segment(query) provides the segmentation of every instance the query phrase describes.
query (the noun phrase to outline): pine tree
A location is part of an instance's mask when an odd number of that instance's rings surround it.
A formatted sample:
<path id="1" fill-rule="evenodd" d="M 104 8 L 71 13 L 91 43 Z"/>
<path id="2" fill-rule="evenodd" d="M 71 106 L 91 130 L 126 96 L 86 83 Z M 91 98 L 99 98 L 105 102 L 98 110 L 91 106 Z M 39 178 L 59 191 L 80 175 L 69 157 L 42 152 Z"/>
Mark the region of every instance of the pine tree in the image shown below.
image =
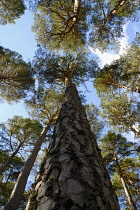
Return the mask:
<path id="1" fill-rule="evenodd" d="M 94 1 L 86 1 L 79 0 L 69 1 L 63 0 L 59 1 L 55 0 L 48 1 L 44 0 L 40 0 L 38 5 L 35 16 L 35 22 L 34 20 L 33 30 L 36 34 L 36 38 L 38 43 L 39 43 L 44 47 L 46 47 L 53 51 L 55 50 L 57 51 L 61 49 L 64 51 L 72 51 L 76 52 L 78 48 L 84 51 L 84 47 L 87 43 L 93 45 L 91 46 L 103 50 L 107 49 L 109 46 L 116 46 L 118 42 L 117 38 L 120 38 L 122 35 L 122 26 L 129 20 L 135 20 L 138 16 L 138 7 L 139 3 L 138 0 L 129 0 L 129 2 L 125 0 L 117 1 L 116 0 L 112 1 L 102 1 L 98 0 Z"/>
<path id="2" fill-rule="evenodd" d="M 80 48 L 82 52 L 87 40 L 87 32 L 89 32 L 89 41 L 94 47 L 98 47 L 103 50 L 117 43 L 117 39 L 121 37 L 123 24 L 130 19 L 135 19 L 135 14 L 138 9 L 138 1 L 129 1 L 129 8 L 127 1 L 89 1 L 80 1 L 76 0 L 72 2 L 63 0 L 61 1 L 52 0 L 50 1 L 39 1 L 37 14 L 35 20 L 34 30 L 38 41 L 42 46 L 54 51 L 61 50 L 61 58 L 53 54 L 48 54 L 46 59 L 36 59 L 34 68 L 37 70 L 42 82 L 55 83 L 62 85 L 62 80 L 67 87 L 63 104 L 55 127 L 54 136 L 45 160 L 37 180 L 37 184 L 31 197 L 31 204 L 26 208 L 33 209 L 77 209 L 119 209 L 116 197 L 110 182 L 108 174 L 104 166 L 100 152 L 97 146 L 94 134 L 91 131 L 87 120 L 86 115 L 80 100 L 75 86 L 71 81 L 75 80 L 77 84 L 84 80 L 87 75 L 91 78 L 91 74 L 94 67 L 87 68 L 87 60 L 81 63 L 77 66 L 80 57 L 77 52 Z M 17 209 L 19 205 L 15 202 L 9 202 L 5 209 Z M 72 57 L 69 53 L 64 54 L 62 51 L 73 51 Z M 126 7 L 128 11 L 126 14 Z"/>
<path id="3" fill-rule="evenodd" d="M 14 184 L 16 181 L 18 174 L 19 174 L 22 167 L 24 163 L 24 162 L 23 158 L 16 156 L 10 161 L 10 162 L 8 166 L 3 171 L 0 175 L 0 208 L 4 207 L 6 203 L 7 202 L 11 192 Z M 5 162 L 10 158 L 10 156 L 7 151 L 8 150 L 3 150 L 5 149 L 3 145 L 3 148 L 0 148 L 0 165 L 1 165 Z"/>
<path id="4" fill-rule="evenodd" d="M 102 108 L 101 115 L 105 120 L 109 126 L 111 126 L 115 129 L 120 132 L 125 132 L 132 131 L 137 139 L 140 137 L 139 124 L 140 124 L 139 109 L 139 103 L 136 96 L 139 91 L 139 52 L 140 48 L 139 47 L 140 43 L 139 38 L 139 34 L 137 34 L 134 41 L 130 45 L 127 49 L 126 54 L 122 55 L 118 60 L 114 61 L 111 65 L 107 65 L 102 68 L 104 69 L 97 69 L 97 72 L 95 74 L 94 86 L 96 89 L 98 94 L 101 99 L 101 106 Z"/>
<path id="5" fill-rule="evenodd" d="M 1 59 L 0 66 L 0 96 L 8 101 L 17 101 L 22 98 L 25 98 L 30 89 L 34 86 L 34 81 L 33 77 L 34 73 L 30 63 L 25 63 L 27 62 L 23 61 L 22 56 L 18 53 L 5 48 L 1 46 L 0 49 L 0 61 Z"/>
<path id="6" fill-rule="evenodd" d="M 9 155 L 8 156 L 0 167 L 0 174 L 4 172 L 6 169 L 15 156 L 19 155 L 19 152 L 24 151 L 25 154 L 27 146 L 29 151 L 30 149 L 28 148 L 32 148 L 36 139 L 39 135 L 41 131 L 42 127 L 42 125 L 36 120 L 32 120 L 29 118 L 23 118 L 18 116 L 14 116 L 12 119 L 8 119 L 8 120 L 5 124 L 1 124 L 1 131 L 0 135 L 1 139 L 1 149 L 7 152 L 8 152 Z"/>
<path id="7" fill-rule="evenodd" d="M 0 0 L 0 24 L 4 25 L 10 23 L 15 23 L 15 19 L 19 18 L 22 14 L 23 15 L 26 8 L 24 3 L 23 0 L 11 0 L 13 1 L 5 0 Z"/>
<path id="8" fill-rule="evenodd" d="M 128 96 L 126 92 L 123 93 L 114 95 L 114 94 L 102 98 L 101 101 L 102 110 L 101 115 L 105 120 L 109 126 L 111 126 L 121 132 L 125 132 L 132 131 L 136 137 L 137 138 L 139 138 L 140 137 L 140 133 L 139 128 L 140 120 L 138 108 L 138 103 L 135 97 L 131 96 Z"/>
<path id="9" fill-rule="evenodd" d="M 137 210 L 139 208 L 139 204 L 140 194 L 138 187 L 139 183 L 139 175 L 138 173 L 140 166 L 138 158 L 137 150 L 138 146 L 131 142 L 128 142 L 126 138 L 125 138 L 120 134 L 116 134 L 110 131 L 104 136 L 104 137 L 99 140 L 99 144 L 102 152 L 103 157 L 109 171 L 112 178 L 112 181 L 114 185 L 121 204 L 126 206 L 126 208 L 128 207 L 131 209 Z"/>
<path id="10" fill-rule="evenodd" d="M 108 174 L 104 166 L 100 152 L 95 141 L 95 137 L 91 131 L 87 119 L 85 111 L 82 105 L 75 86 L 72 82 L 68 83 L 63 104 L 55 127 L 54 136 L 47 153 L 46 160 L 42 166 L 34 187 L 32 193 L 32 195 L 28 209 L 89 209 L 119 209 L 117 202 L 117 200 L 110 182 Z"/>
<path id="11" fill-rule="evenodd" d="M 139 75 L 140 73 L 139 68 L 139 64 L 140 44 L 140 35 L 138 32 L 136 36 L 134 43 L 133 41 L 130 46 L 125 50 L 127 50 L 125 54 L 120 56 L 120 58 L 112 63 L 111 65 L 107 65 L 103 67 L 104 68 L 99 70 L 95 73 L 94 86 L 97 90 L 100 96 L 102 93 L 107 94 L 110 92 L 117 92 L 125 90 L 133 92 L 140 93 L 140 83 Z"/>
<path id="12" fill-rule="evenodd" d="M 92 103 L 84 106 L 86 111 L 88 121 L 90 125 L 92 131 L 96 137 L 97 141 L 99 139 L 102 133 L 103 127 L 104 129 L 105 124 L 102 120 L 101 122 L 100 116 L 100 112 L 98 108 L 93 104 Z"/>
<path id="13" fill-rule="evenodd" d="M 45 101 L 40 104 L 40 99 L 37 97 L 37 98 L 33 96 L 32 99 L 28 100 L 28 106 L 32 107 L 33 111 L 30 114 L 36 117 L 35 113 L 37 112 L 38 114 L 37 119 L 43 122 L 44 127 L 39 135 L 39 132 L 37 137 L 36 135 L 36 137 L 35 141 L 33 144 L 33 148 L 30 153 L 19 175 L 17 179 L 17 181 L 14 187 L 8 202 L 7 203 L 5 207 L 5 210 L 12 209 L 18 209 L 19 206 L 26 186 L 27 180 L 30 174 L 32 168 L 35 162 L 37 156 L 40 150 L 42 145 L 46 138 L 46 136 L 51 127 L 55 122 L 58 116 L 59 110 L 59 106 L 61 99 L 61 97 L 56 90 L 50 89 L 47 94 L 44 95 L 44 98 L 40 98 L 44 100 Z M 37 96 L 42 96 L 42 95 L 39 88 Z M 28 128 L 29 130 L 32 128 L 30 124 Z M 34 131 L 35 129 L 37 133 L 37 127 L 35 128 L 34 126 Z M 44 122 L 44 118 L 45 116 L 45 120 Z M 43 88 L 42 91 L 43 93 Z M 43 114 L 43 119 L 42 117 Z M 20 129 L 20 124 L 19 127 Z"/>

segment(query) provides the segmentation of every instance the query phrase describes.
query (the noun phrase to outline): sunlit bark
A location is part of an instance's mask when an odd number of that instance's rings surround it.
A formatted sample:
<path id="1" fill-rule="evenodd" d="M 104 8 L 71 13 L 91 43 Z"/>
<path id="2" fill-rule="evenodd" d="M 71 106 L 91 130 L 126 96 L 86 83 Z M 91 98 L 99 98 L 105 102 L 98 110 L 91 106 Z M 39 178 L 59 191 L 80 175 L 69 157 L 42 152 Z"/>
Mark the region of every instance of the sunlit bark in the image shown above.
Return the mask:
<path id="1" fill-rule="evenodd" d="M 65 96 L 56 125 L 54 133 L 54 137 L 50 145 L 46 156 L 44 162 L 41 167 L 40 173 L 37 177 L 36 182 L 32 191 L 30 201 L 26 210 L 32 209 L 43 210 L 88 210 L 119 210 L 118 202 L 110 181 L 108 173 L 103 163 L 99 148 L 96 143 L 95 137 L 90 128 L 85 111 L 82 105 L 75 86 L 75 85 L 67 81 L 68 86 L 66 90 Z"/>

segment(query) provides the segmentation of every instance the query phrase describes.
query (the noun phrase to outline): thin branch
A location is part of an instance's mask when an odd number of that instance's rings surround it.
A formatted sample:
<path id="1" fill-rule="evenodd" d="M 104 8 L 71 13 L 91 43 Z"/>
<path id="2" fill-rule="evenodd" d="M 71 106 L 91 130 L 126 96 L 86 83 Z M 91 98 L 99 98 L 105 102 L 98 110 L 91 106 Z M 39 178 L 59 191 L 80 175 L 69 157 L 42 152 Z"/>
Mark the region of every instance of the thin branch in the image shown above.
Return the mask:
<path id="1" fill-rule="evenodd" d="M 100 30 L 102 30 L 107 22 L 107 21 L 111 19 L 114 14 L 128 1 L 126 0 L 122 0 L 118 2 L 118 3 L 112 11 L 111 9 L 111 11 L 106 17 L 103 21 L 103 24 L 102 22 L 101 26 Z"/>

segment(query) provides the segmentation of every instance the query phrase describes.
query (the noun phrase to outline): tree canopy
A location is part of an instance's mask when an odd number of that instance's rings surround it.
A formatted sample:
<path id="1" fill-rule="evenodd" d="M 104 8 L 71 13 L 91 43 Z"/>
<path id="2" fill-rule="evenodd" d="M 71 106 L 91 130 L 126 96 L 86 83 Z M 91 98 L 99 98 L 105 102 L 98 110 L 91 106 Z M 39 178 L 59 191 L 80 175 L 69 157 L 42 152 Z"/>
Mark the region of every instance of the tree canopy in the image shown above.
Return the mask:
<path id="1" fill-rule="evenodd" d="M 93 78 L 94 73 L 98 68 L 98 64 L 95 58 L 94 60 L 93 58 L 89 60 L 86 56 L 86 54 L 81 51 L 78 51 L 74 53 L 76 54 L 69 53 L 65 53 L 62 56 L 58 54 L 50 53 L 49 53 L 45 50 L 41 48 L 40 47 L 36 53 L 36 56 L 34 57 L 33 66 L 40 81 L 39 82 L 43 81 L 49 84 L 67 84 L 65 83 L 68 78 L 75 82 L 79 84 L 91 78 Z"/>
<path id="2" fill-rule="evenodd" d="M 50 145 L 33 188 L 33 193 L 31 197 L 31 209 L 52 209 L 63 205 L 64 209 L 86 209 L 94 207 L 98 210 L 107 207 L 115 210 L 119 209 L 118 203 L 96 142 L 98 139 L 103 156 L 122 206 L 132 206 L 134 210 L 138 209 L 139 192 L 138 187 L 138 150 L 131 149 L 134 144 L 116 132 L 133 132 L 136 138 L 140 137 L 140 129 L 139 101 L 136 97 L 140 91 L 139 67 L 140 37 L 137 32 L 134 42 L 130 44 L 125 53 L 109 65 L 100 68 L 96 58 L 89 54 L 89 47 L 103 51 L 112 49 L 119 50 L 120 40 L 123 36 L 123 27 L 131 21 L 139 21 L 139 0 L 66 0 L 35 0 L 36 6 L 33 10 L 35 14 L 32 29 L 36 37 L 38 48 L 32 62 L 25 62 L 20 54 L 0 46 L 0 96 L 9 102 L 23 99 L 32 119 L 16 116 L 5 124 L 1 124 L 2 131 L 0 135 L 2 142 L 0 149 L 0 155 L 2 159 L 1 166 L 0 187 L 7 186 L 2 192 L 3 206 L 9 197 L 7 191 L 12 192 L 9 200 L 4 210 L 17 209 L 22 197 L 28 177 L 42 144 L 49 147 L 45 140 L 50 140 Z M 0 24 L 14 23 L 24 12 L 26 8 L 24 1 L 20 0 L 9 1 L 5 0 L 0 0 Z M 86 113 L 82 104 L 76 88 L 85 82 L 94 79 L 94 85 L 101 100 L 101 112 L 92 104 L 85 105 Z M 99 140 L 104 123 L 115 130 L 115 134 L 112 131 Z M 103 118 L 104 122 L 100 121 L 99 114 Z M 20 156 L 20 151 L 24 157 Z M 52 136 L 52 127 L 54 131 Z"/>
<path id="3" fill-rule="evenodd" d="M 140 179 L 139 178 L 139 166 L 140 168 L 139 159 L 139 155 L 137 151 L 138 149 L 139 151 L 139 146 L 129 141 L 124 137 L 120 134 L 112 133 L 114 132 L 109 131 L 106 135 L 99 140 L 99 144 L 102 152 L 103 157 L 109 172 L 111 176 L 112 182 L 114 186 L 120 202 L 121 206 L 125 206 L 125 210 L 131 206 L 133 210 L 139 208 L 140 195 L 139 186 Z"/>
<path id="4" fill-rule="evenodd" d="M 97 47 L 103 50 L 107 49 L 109 45 L 115 46 L 117 44 L 118 40 L 116 40 L 122 36 L 122 28 L 125 23 L 130 19 L 135 20 L 139 17 L 137 16 L 139 2 L 138 0 L 134 1 L 129 0 L 129 1 L 124 0 L 118 1 L 115 0 L 111 1 L 100 0 L 92 1 L 80 1 L 82 0 L 68 1 L 65 0 L 61 1 L 52 0 L 50 1 L 39 1 L 37 9 L 35 16 L 35 22 L 34 20 L 33 30 L 36 34 L 37 41 L 45 47 L 47 47 L 51 50 L 57 50 L 61 49 L 65 51 L 72 50 L 70 51 L 75 51 L 79 48 L 83 48 L 87 43 L 96 48 Z"/>
<path id="5" fill-rule="evenodd" d="M 23 15 L 26 8 L 25 4 L 24 4 L 23 0 L 11 0 L 13 1 L 5 0 L 0 0 L 0 24 L 4 25 L 10 23 L 15 23 L 15 19 L 20 18 L 21 15 Z"/>
<path id="6" fill-rule="evenodd" d="M 34 86 L 34 82 L 33 75 L 34 75 L 33 70 L 30 63 L 26 63 L 23 59 L 21 55 L 18 53 L 5 48 L 1 46 L 0 49 L 0 61 L 1 59 L 0 66 L 0 96 L 8 101 L 17 100 L 26 97 L 27 93 L 32 86 Z"/>
<path id="7" fill-rule="evenodd" d="M 125 54 L 121 55 L 119 59 L 114 61 L 111 65 L 106 65 L 101 69 L 96 72 L 95 75 L 94 85 L 97 90 L 99 94 L 106 93 L 113 91 L 116 92 L 124 89 L 125 90 L 133 92 L 140 93 L 140 76 L 139 78 L 140 73 L 140 69 L 139 65 L 140 61 L 140 34 L 138 33 L 137 32 L 135 39 L 135 41 L 130 44 L 127 48 Z"/>

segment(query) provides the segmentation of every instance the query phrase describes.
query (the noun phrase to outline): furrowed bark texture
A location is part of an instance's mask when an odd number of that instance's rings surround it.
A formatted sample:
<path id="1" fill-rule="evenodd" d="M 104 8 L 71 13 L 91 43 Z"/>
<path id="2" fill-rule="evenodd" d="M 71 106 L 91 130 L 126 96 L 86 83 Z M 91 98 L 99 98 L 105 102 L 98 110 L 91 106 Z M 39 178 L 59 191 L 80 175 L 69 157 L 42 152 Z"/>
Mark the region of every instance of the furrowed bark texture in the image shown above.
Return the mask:
<path id="1" fill-rule="evenodd" d="M 81 103 L 78 93 L 74 84 L 70 84 L 66 89 L 65 98 L 55 128 L 53 141 L 50 145 L 46 158 L 40 169 L 40 173 L 37 177 L 32 192 L 30 203 L 26 209 L 35 210 L 106 210 L 120 210 L 117 199 L 111 184 L 108 173 L 103 163 L 101 155 L 96 143 L 94 136 L 90 129 L 87 119 L 85 111 Z"/>

